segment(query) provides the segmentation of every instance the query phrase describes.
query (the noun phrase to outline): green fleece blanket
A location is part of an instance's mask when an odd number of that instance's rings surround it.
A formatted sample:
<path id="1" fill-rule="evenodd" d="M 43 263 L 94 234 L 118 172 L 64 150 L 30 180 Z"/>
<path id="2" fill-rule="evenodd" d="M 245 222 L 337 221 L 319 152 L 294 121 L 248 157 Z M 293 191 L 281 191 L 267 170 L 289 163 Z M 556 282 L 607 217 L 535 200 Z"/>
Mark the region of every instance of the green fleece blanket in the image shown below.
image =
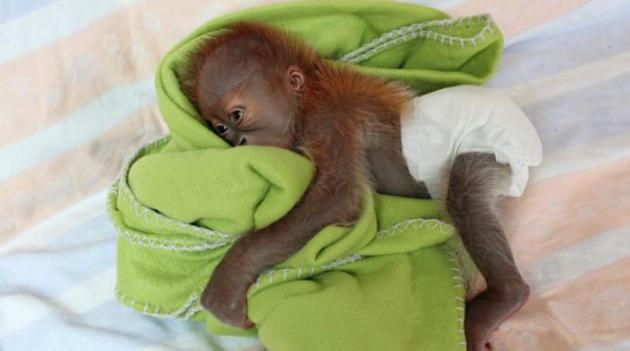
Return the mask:
<path id="1" fill-rule="evenodd" d="M 140 150 L 111 192 L 107 206 L 118 233 L 118 261 L 117 294 L 120 301 L 148 315 L 195 319 L 205 322 L 210 332 L 225 334 L 257 334 L 268 350 L 465 350 L 463 327 L 465 282 L 471 267 L 450 225 L 443 223 L 440 203 L 365 193 L 362 215 L 354 226 L 329 226 L 317 234 L 302 250 L 280 265 L 262 274 L 248 294 L 249 317 L 257 327 L 246 332 L 224 325 L 200 307 L 199 296 L 218 262 L 238 236 L 268 225 L 285 215 L 298 201 L 312 179 L 315 170 L 310 160 L 283 149 L 251 146 L 231 148 L 200 123 L 195 110 L 180 91 L 178 76 L 198 43 L 231 22 L 244 19 L 265 21 L 286 29 L 312 44 L 322 55 L 332 60 L 349 62 L 362 72 L 403 81 L 420 94 L 456 84 L 479 84 L 491 77 L 502 50 L 502 37 L 487 15 L 453 21 L 440 11 L 416 5 L 375 2 L 349 2 L 343 5 L 332 3 L 294 3 L 249 10 L 213 20 L 191 34 L 171 50 L 162 61 L 155 79 L 160 109 L 170 131 L 170 136 Z"/>

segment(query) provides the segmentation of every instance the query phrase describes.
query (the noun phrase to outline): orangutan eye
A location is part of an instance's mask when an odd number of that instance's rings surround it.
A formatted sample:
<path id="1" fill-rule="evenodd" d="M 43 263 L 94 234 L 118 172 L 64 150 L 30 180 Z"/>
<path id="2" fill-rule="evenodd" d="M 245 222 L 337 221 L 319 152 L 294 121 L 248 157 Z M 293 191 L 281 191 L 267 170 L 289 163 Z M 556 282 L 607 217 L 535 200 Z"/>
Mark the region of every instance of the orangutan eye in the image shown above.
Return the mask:
<path id="1" fill-rule="evenodd" d="M 222 124 L 217 124 L 215 127 L 216 131 L 222 135 L 225 135 L 227 133 L 228 129 L 228 127 Z"/>
<path id="2" fill-rule="evenodd" d="M 243 110 L 241 109 L 237 109 L 233 111 L 232 111 L 230 115 L 231 115 L 232 119 L 237 122 L 243 117 Z"/>

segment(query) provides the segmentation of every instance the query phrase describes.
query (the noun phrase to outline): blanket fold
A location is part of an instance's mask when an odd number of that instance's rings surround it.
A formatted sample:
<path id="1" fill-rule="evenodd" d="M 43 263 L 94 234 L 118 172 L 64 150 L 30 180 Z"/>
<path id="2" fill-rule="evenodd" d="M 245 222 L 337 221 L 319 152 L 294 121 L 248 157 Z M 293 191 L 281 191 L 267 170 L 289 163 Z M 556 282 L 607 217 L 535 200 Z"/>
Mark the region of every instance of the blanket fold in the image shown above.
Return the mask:
<path id="1" fill-rule="evenodd" d="M 471 265 L 450 225 L 444 223 L 441 205 L 435 201 L 400 198 L 365 192 L 362 214 L 354 226 L 327 226 L 287 261 L 262 274 L 248 293 L 249 317 L 257 328 L 244 332 L 221 323 L 199 305 L 199 297 L 215 266 L 238 236 L 266 226 L 282 217 L 297 203 L 313 178 L 314 168 L 310 160 L 286 150 L 254 146 L 231 148 L 204 126 L 181 91 L 178 77 L 198 43 L 235 20 L 262 20 L 283 28 L 311 43 L 325 57 L 339 64 L 351 64 L 365 73 L 403 81 L 420 94 L 456 84 L 479 84 L 491 77 L 502 50 L 502 38 L 488 15 L 453 21 L 437 10 L 415 5 L 373 2 L 345 4 L 310 2 L 279 5 L 240 12 L 208 22 L 175 46 L 163 59 L 155 79 L 161 113 L 169 127 L 170 135 L 140 150 L 108 196 L 108 211 L 119 233 L 117 295 L 120 301 L 148 315 L 194 319 L 205 322 L 209 331 L 225 334 L 258 334 L 263 344 L 270 350 L 464 350 L 463 315 L 465 284 Z"/>

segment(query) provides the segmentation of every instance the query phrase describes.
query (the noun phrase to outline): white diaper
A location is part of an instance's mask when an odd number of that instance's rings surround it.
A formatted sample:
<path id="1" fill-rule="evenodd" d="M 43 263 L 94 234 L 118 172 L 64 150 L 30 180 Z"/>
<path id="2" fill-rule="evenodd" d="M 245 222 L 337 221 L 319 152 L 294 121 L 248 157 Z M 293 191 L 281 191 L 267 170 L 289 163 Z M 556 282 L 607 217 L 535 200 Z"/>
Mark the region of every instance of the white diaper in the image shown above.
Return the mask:
<path id="1" fill-rule="evenodd" d="M 468 152 L 481 152 L 494 154 L 497 162 L 510 165 L 512 173 L 511 181 L 507 189 L 500 189 L 500 194 L 516 197 L 522 195 L 528 180 L 528 166 L 538 166 L 542 160 L 542 145 L 536 131 L 526 116 L 510 97 L 501 91 L 475 86 L 458 86 L 440 90 L 414 99 L 403 116 L 401 123 L 402 149 L 410 171 L 414 178 L 425 183 L 432 197 L 441 199 L 445 190 L 444 185 L 448 177 L 448 173 L 457 155 Z"/>

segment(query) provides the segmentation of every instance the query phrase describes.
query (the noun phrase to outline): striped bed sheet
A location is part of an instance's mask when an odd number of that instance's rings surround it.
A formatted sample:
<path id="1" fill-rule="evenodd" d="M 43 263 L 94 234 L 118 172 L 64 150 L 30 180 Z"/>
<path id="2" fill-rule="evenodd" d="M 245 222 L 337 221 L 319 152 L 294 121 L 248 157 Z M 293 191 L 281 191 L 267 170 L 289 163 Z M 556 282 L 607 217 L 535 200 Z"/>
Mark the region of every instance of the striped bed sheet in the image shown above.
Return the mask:
<path id="1" fill-rule="evenodd" d="M 203 332 L 203 326 L 189 321 L 152 318 L 133 311 L 115 301 L 115 233 L 104 211 L 106 190 L 136 148 L 167 133 L 156 106 L 152 76 L 160 57 L 180 38 L 209 19 L 236 10 L 273 2 L 266 0 L 215 1 L 201 0 L 4 0 L 0 6 L 0 350 L 213 350 L 244 351 L 263 350 L 255 338 L 220 337 Z M 523 197 L 508 201 L 505 225 L 519 265 L 533 289 L 532 299 L 493 336 L 497 350 L 630 350 L 630 35 L 630 0 L 427 0 L 414 2 L 436 6 L 456 16 L 490 12 L 506 36 L 506 50 L 497 74 L 487 85 L 507 91 L 523 107 L 540 134 L 545 150 L 544 164 L 532 172 L 530 185 Z"/>

